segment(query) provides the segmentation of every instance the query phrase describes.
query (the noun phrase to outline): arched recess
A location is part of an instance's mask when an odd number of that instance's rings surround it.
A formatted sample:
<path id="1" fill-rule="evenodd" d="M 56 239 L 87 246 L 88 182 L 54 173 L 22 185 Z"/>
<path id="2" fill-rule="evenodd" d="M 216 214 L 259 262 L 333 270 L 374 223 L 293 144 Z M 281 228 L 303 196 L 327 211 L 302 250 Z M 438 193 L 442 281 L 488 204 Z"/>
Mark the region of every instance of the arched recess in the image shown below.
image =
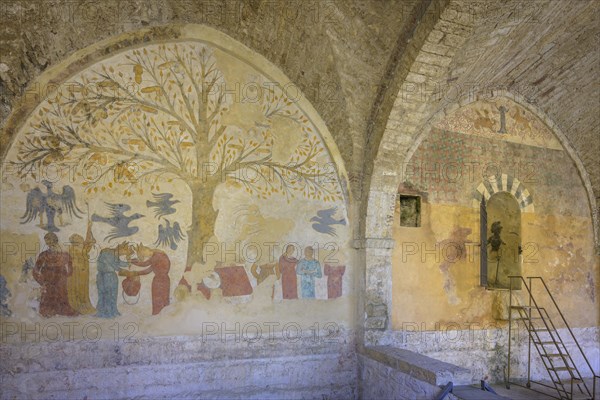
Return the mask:
<path id="1" fill-rule="evenodd" d="M 380 161 L 379 156 L 376 161 L 374 178 L 370 193 L 367 217 L 367 231 L 374 235 L 379 234 L 381 238 L 389 238 L 389 227 L 394 215 L 395 187 L 402 181 L 405 170 L 405 165 L 413 156 L 423 141 L 431 131 L 432 127 L 457 110 L 479 100 L 480 99 L 472 97 L 455 102 L 436 102 L 424 103 L 420 110 L 427 110 L 430 115 L 418 114 L 422 119 L 416 119 L 423 123 L 418 129 L 418 135 L 402 137 L 399 131 L 390 130 L 386 133 L 395 134 L 394 139 L 396 144 L 411 138 L 414 141 L 406 146 L 407 150 L 403 150 L 401 146 L 395 145 L 400 154 L 384 156 Z M 522 107 L 540 119 L 557 140 L 573 162 L 581 180 L 581 184 L 587 194 L 585 201 L 588 207 L 596 242 L 598 230 L 595 201 L 588 176 L 579 158 L 569 144 L 564 135 L 552 121 L 538 109 L 532 106 L 521 98 L 509 94 L 505 97 Z M 534 212 L 533 204 L 528 190 L 516 179 L 505 174 L 497 176 L 491 176 L 487 180 L 476 185 L 471 205 L 478 207 L 482 196 L 487 198 L 494 193 L 504 191 L 511 192 L 516 195 L 521 211 L 528 213 Z M 379 287 L 385 289 L 377 291 L 378 299 L 390 307 L 392 305 L 385 301 L 391 291 L 390 284 L 386 288 L 382 282 L 390 282 L 392 278 L 388 274 L 391 270 L 390 250 L 384 256 L 380 253 L 377 258 L 370 258 L 367 250 L 367 279 L 379 280 Z M 377 271 L 377 274 L 370 274 L 371 271 Z M 396 159 L 395 163 L 391 163 L 391 159 Z M 393 241 L 388 248 L 394 246 Z M 404 117 L 408 118 L 405 111 Z M 409 118 L 406 123 L 411 123 Z M 387 141 L 392 142 L 391 138 Z"/>
<path id="2" fill-rule="evenodd" d="M 488 99 L 492 98 L 497 99 L 505 98 L 516 104 L 531 113 L 543 123 L 558 141 L 575 165 L 583 185 L 586 191 L 590 217 L 592 220 L 595 246 L 596 252 L 600 251 L 600 222 L 598 212 L 598 205 L 595 198 L 590 178 L 581 159 L 567 138 L 565 134 L 555 122 L 535 104 L 528 101 L 524 96 L 503 90 L 501 94 L 496 93 L 486 94 L 482 94 L 483 99 Z M 462 108 L 482 100 L 477 96 L 468 95 L 456 102 L 452 102 L 440 104 L 436 110 L 425 124 L 407 153 L 407 161 L 411 158 L 420 145 L 430 132 L 431 128 L 460 108 Z"/>
<path id="3" fill-rule="evenodd" d="M 486 278 L 479 281 L 487 288 L 498 288 L 507 289 L 511 287 L 511 280 L 508 276 L 522 276 L 520 255 L 522 231 L 521 226 L 522 222 L 521 211 L 525 208 L 522 201 L 518 201 L 514 193 L 502 190 L 492 193 L 489 198 L 481 203 L 483 207 L 480 218 L 480 249 L 487 248 L 485 255 L 480 252 L 480 274 Z M 513 282 L 513 288 L 521 288 L 521 282 Z M 485 235 L 481 232 L 485 228 Z"/>
<path id="4" fill-rule="evenodd" d="M 456 13 L 462 2 L 452 0 L 447 7 L 452 12 L 444 12 L 441 19 L 427 39 L 427 45 L 417 50 L 418 56 L 439 59 L 427 70 L 417 63 L 413 63 L 405 83 L 400 91 L 388 120 L 383 137 L 378 145 L 372 175 L 366 177 L 363 192 L 369 197 L 366 205 L 364 234 L 368 244 L 371 239 L 380 249 L 366 250 L 366 281 L 367 301 L 390 307 L 390 248 L 395 245 L 390 239 L 390 226 L 393 219 L 393 210 L 397 185 L 401 180 L 399 167 L 411 157 L 423 137 L 428 134 L 431 118 L 438 113 L 437 120 L 458 108 L 476 100 L 472 91 L 458 93 L 465 98 L 456 99 L 455 93 L 448 95 L 454 99 L 446 99 L 444 90 L 456 83 L 469 85 L 475 77 L 460 75 L 464 68 L 444 68 L 451 64 L 465 65 L 471 62 L 469 55 L 481 52 L 481 47 L 462 46 L 471 36 L 474 26 L 470 17 L 485 11 L 485 6 L 481 11 L 476 7 L 469 8 L 470 15 L 461 15 Z M 523 99 L 515 100 L 543 120 L 556 135 L 575 163 L 583 181 L 587 193 L 595 229 L 596 251 L 600 250 L 598 243 L 598 210 L 589 177 L 580 159 L 559 127 L 534 104 L 529 104 Z M 489 37 L 493 37 L 498 31 L 498 23 L 489 23 L 480 27 L 483 32 L 489 31 Z M 432 56 L 433 45 L 441 44 L 445 45 L 438 48 L 440 57 Z M 498 88 L 504 92 L 510 85 L 498 83 Z M 494 69 L 498 81 L 505 75 Z M 484 92 L 481 96 L 494 97 L 495 93 Z M 453 42 L 449 44 L 444 35 L 448 33 Z M 451 17 L 460 17 L 460 23 L 454 24 L 447 21 L 459 21 Z M 484 79 L 476 84 L 484 85 L 489 82 Z M 367 317 L 367 327 L 375 328 L 375 324 L 370 324 Z M 481 41 L 489 40 L 483 34 Z M 457 61 L 458 53 L 464 57 Z M 519 67 L 528 64 L 524 61 Z M 416 90 L 418 95 L 411 96 Z M 499 64 L 505 67 L 505 62 Z M 522 73 L 520 77 L 528 76 Z"/>
<path id="5" fill-rule="evenodd" d="M 353 222 L 348 219 L 349 196 L 347 174 L 339 150 L 322 118 L 295 84 L 265 58 L 230 37 L 207 26 L 189 24 L 150 28 L 108 39 L 77 52 L 44 73 L 31 86 L 23 103 L 14 108 L 3 133 L 3 196 L 22 207 L 28 192 L 49 196 L 54 182 L 29 170 L 72 160 L 77 169 L 62 169 L 54 191 L 75 189 L 80 207 L 84 209 L 83 200 L 89 201 L 88 218 L 96 223 L 97 243 L 106 249 L 115 238 L 147 243 L 169 249 L 172 265 L 171 283 L 180 284 L 174 298 L 186 290 L 202 294 L 210 301 L 211 269 L 229 263 L 259 262 L 256 248 L 243 248 L 227 260 L 215 260 L 221 255 L 227 259 L 226 247 L 218 249 L 210 260 L 205 244 L 240 243 L 251 247 L 254 239 L 265 249 L 292 243 L 305 247 L 316 243 L 321 252 L 313 255 L 324 264 L 316 298 L 331 299 L 344 296 L 349 303 L 352 279 L 349 240 Z M 25 233 L 42 238 L 45 232 L 58 229 L 54 221 L 18 221 L 21 214 L 2 221 L 17 235 Z M 71 226 L 60 227 L 60 237 L 81 232 L 81 216 L 73 211 Z M 266 263 L 274 264 L 269 249 L 259 267 L 265 266 L 265 276 L 249 266 L 258 284 L 270 275 Z M 244 288 L 234 287 L 226 297 L 249 296 L 252 279 L 245 273 Z M 178 229 L 183 239 L 165 241 L 161 229 Z M 175 196 L 180 198 L 161 213 L 155 203 Z M 162 180 L 149 180 L 146 186 L 130 188 L 151 173 Z M 91 178 L 86 174 L 98 167 L 103 174 Z M 260 234 L 273 240 L 260 239 L 256 229 L 243 226 L 258 225 Z M 182 228 L 169 227 L 176 215 Z M 187 274 L 195 265 L 204 275 Z M 326 258 L 331 249 L 338 250 L 337 257 Z M 120 223 L 135 220 L 133 229 Z M 105 216 L 114 213 L 117 221 Z M 345 322 L 351 325 L 349 312 Z"/>
<path id="6" fill-rule="evenodd" d="M 472 207 L 480 210 L 480 248 L 488 248 L 486 253 L 480 252 L 480 285 L 490 288 L 508 288 L 510 283 L 507 279 L 507 275 L 522 275 L 519 256 L 521 247 L 521 213 L 534 213 L 534 203 L 532 195 L 522 182 L 512 176 L 505 174 L 497 176 L 490 176 L 479 183 L 473 194 Z M 515 282 L 516 286 L 520 288 L 520 282 Z M 501 234 L 503 228 L 505 233 Z"/>

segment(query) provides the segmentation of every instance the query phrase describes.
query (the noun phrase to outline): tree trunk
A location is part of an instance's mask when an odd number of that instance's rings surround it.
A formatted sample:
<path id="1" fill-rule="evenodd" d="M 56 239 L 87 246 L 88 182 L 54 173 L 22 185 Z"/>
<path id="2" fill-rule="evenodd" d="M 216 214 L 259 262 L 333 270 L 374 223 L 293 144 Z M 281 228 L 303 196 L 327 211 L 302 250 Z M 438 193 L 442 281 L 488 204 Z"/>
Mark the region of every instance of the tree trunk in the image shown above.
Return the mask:
<path id="1" fill-rule="evenodd" d="M 219 180 L 209 179 L 202 181 L 192 182 L 190 186 L 192 197 L 192 217 L 190 230 L 187 232 L 188 240 L 188 249 L 186 265 L 186 271 L 191 270 L 193 264 L 203 262 L 203 256 L 204 246 L 211 238 L 214 234 L 216 220 L 219 212 L 214 209 L 212 203 L 215 190 Z M 182 277 L 178 284 L 188 286 Z"/>

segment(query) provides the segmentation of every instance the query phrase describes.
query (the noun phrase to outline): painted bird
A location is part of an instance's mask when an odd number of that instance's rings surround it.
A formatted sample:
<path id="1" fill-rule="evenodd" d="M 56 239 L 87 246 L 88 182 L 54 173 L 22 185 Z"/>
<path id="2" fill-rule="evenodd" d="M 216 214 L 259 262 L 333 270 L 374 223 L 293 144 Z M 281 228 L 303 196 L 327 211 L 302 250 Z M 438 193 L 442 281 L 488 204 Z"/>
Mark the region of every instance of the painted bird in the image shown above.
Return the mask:
<path id="1" fill-rule="evenodd" d="M 180 202 L 179 200 L 170 200 L 174 196 L 170 193 L 153 194 L 155 201 L 147 201 L 146 204 L 148 208 L 152 207 L 155 208 L 155 218 L 159 219 L 164 216 L 172 214 L 176 212 L 176 210 L 173 205 Z"/>
<path id="2" fill-rule="evenodd" d="M 172 227 L 169 220 L 165 218 L 166 226 L 159 225 L 158 230 L 158 238 L 154 244 L 164 247 L 168 245 L 173 250 L 177 250 L 177 244 L 185 237 L 182 231 L 178 222 L 174 222 Z"/>
<path id="3" fill-rule="evenodd" d="M 26 211 L 22 217 L 22 225 L 36 219 L 39 215 L 40 221 L 40 226 L 44 229 L 50 232 L 56 232 L 60 230 L 55 224 L 54 217 L 58 216 L 60 225 L 63 225 L 63 214 L 66 213 L 71 217 L 82 218 L 78 213 L 83 213 L 76 205 L 76 196 L 72 187 L 68 185 L 63 186 L 62 193 L 57 193 L 53 191 L 53 183 L 47 180 L 43 180 L 42 183 L 47 189 L 47 193 L 43 193 L 41 189 L 36 187 L 28 193 L 26 201 Z M 43 226 L 43 217 L 46 214 L 47 224 Z"/>
<path id="4" fill-rule="evenodd" d="M 337 207 L 333 207 L 328 209 L 317 211 L 317 215 L 309 220 L 316 223 L 312 224 L 312 228 L 318 232 L 327 234 L 333 236 L 337 236 L 335 232 L 335 228 L 331 226 L 337 224 L 342 225 L 346 225 L 346 222 L 344 218 L 337 220 L 333 218 L 337 210 Z"/>
<path id="5" fill-rule="evenodd" d="M 131 210 L 131 206 L 124 204 L 105 203 L 110 212 L 110 217 L 103 217 L 94 213 L 91 218 L 92 221 L 106 223 L 110 225 L 114 228 L 106 238 L 104 239 L 110 241 L 117 238 L 130 236 L 138 232 L 139 228 L 135 226 L 131 227 L 128 225 L 134 220 L 144 217 L 144 215 L 137 213 L 135 213 L 130 216 L 125 216 L 124 213 Z"/>

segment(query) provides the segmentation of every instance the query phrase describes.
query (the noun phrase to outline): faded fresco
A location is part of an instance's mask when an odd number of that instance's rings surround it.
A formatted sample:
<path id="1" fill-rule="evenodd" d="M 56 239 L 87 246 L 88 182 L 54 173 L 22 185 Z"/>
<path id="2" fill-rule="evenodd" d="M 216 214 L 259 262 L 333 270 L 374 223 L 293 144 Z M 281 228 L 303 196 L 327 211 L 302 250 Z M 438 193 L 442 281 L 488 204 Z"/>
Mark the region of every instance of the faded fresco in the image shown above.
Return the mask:
<path id="1" fill-rule="evenodd" d="M 543 276 L 572 327 L 593 326 L 598 322 L 589 318 L 598 307 L 598 259 L 594 252 L 592 219 L 585 189 L 573 162 L 554 135 L 539 118 L 509 99 L 500 98 L 493 101 L 478 101 L 457 110 L 433 127 L 404 169 L 404 181 L 399 188 L 399 195 L 421 196 L 420 227 L 401 226 L 401 203 L 397 201 L 393 232 L 396 244 L 393 251 L 393 306 L 392 322 L 394 329 L 440 330 L 449 329 L 482 329 L 503 325 L 504 321 L 494 319 L 494 305 L 510 285 L 508 275 Z M 480 251 L 487 252 L 487 288 L 480 284 Z M 481 237 L 482 197 L 485 201 L 487 224 L 485 237 Z"/>
<path id="2" fill-rule="evenodd" d="M 515 197 L 510 192 L 498 192 L 491 196 L 486 206 L 488 226 L 486 246 L 488 266 L 488 288 L 511 288 L 511 283 L 509 276 L 521 275 L 521 257 L 522 253 L 521 238 L 521 212 Z M 512 281 L 512 288 L 520 288 L 520 283 L 517 279 Z"/>
<path id="3" fill-rule="evenodd" d="M 2 178 L 1 240 L 12 244 L 3 248 L 1 291 L 3 315 L 36 318 L 66 317 L 103 319 L 160 317 L 193 325 L 185 316 L 192 310 L 196 319 L 205 316 L 233 312 L 263 319 L 290 314 L 289 304 L 317 301 L 340 301 L 349 294 L 348 238 L 349 224 L 339 170 L 331 155 L 338 151 L 328 147 L 312 116 L 302 108 L 298 89 L 285 82 L 274 82 L 250 60 L 241 59 L 213 43 L 189 41 L 153 44 L 122 52 L 92 65 L 73 76 L 43 101 L 23 126 L 7 155 Z M 166 333 L 179 329 L 172 324 L 163 324 Z M 23 255 L 21 248 L 38 249 Z"/>
<path id="4" fill-rule="evenodd" d="M 461 132 L 466 134 L 483 136 L 492 139 L 497 139 L 498 135 L 502 135 L 502 140 L 526 145 L 559 150 L 563 150 L 561 144 L 548 127 L 538 118 L 521 106 L 506 98 L 499 98 L 492 101 L 479 101 L 456 111 L 435 126 L 440 129 L 455 132 Z"/>

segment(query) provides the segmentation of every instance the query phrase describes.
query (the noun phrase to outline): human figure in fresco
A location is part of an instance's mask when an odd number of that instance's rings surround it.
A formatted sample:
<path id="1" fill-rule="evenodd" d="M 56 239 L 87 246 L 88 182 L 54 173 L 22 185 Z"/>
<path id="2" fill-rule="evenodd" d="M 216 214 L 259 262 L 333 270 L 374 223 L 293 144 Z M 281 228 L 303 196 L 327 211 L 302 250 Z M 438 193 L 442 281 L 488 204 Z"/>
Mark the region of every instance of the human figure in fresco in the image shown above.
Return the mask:
<path id="1" fill-rule="evenodd" d="M 341 265 L 331 265 L 325 264 L 324 273 L 327 277 L 327 283 L 328 299 L 339 298 L 342 294 L 342 281 L 345 270 L 345 266 Z"/>
<path id="2" fill-rule="evenodd" d="M 284 253 L 280 256 L 278 265 L 276 269 L 276 275 L 279 280 L 281 276 L 282 294 L 283 299 L 298 299 L 296 266 L 298 261 L 293 255 L 295 251 L 295 246 L 290 244 L 286 248 Z"/>
<path id="3" fill-rule="evenodd" d="M 281 290 L 281 282 L 277 279 L 276 272 L 277 264 L 274 263 L 270 264 L 263 264 L 259 266 L 255 263 L 253 266 L 252 271 L 253 276 L 257 279 L 257 285 L 262 285 L 270 288 L 270 296 L 272 300 L 280 301 L 282 299 Z"/>
<path id="4" fill-rule="evenodd" d="M 129 261 L 133 252 L 128 243 L 125 241 L 113 248 L 101 249 L 97 262 L 97 279 L 98 299 L 96 316 L 104 318 L 112 318 L 120 315 L 116 305 L 118 290 L 118 280 L 117 273 L 128 266 L 130 262 L 119 259 L 124 255 Z"/>
<path id="5" fill-rule="evenodd" d="M 155 273 L 152 282 L 151 290 L 152 296 L 152 315 L 158 315 L 162 309 L 170 304 L 170 279 L 168 274 L 170 269 L 170 261 L 168 255 L 159 249 L 154 249 L 147 247 L 140 243 L 135 249 L 138 259 L 136 260 L 130 260 L 131 264 L 140 267 L 149 267 L 140 271 L 121 271 L 119 275 L 126 276 L 137 276 L 149 274 L 151 272 Z"/>
<path id="6" fill-rule="evenodd" d="M 67 290 L 67 277 L 71 275 L 73 270 L 71 259 L 68 252 L 63 252 L 60 247 L 57 235 L 53 232 L 49 232 L 44 236 L 44 240 L 48 249 L 44 251 L 38 256 L 33 272 L 33 277 L 41 286 L 41 294 L 39 311 L 42 316 L 47 317 L 51 317 L 55 315 L 74 316 L 79 314 L 69 304 Z"/>
<path id="7" fill-rule="evenodd" d="M 495 256 L 496 262 L 496 272 L 495 277 L 494 284 L 498 284 L 498 272 L 500 268 L 500 264 L 502 256 L 502 246 L 507 244 L 501 239 L 501 233 L 503 228 L 500 221 L 496 221 L 492 224 L 491 229 L 492 235 L 489 237 L 487 242 L 488 246 L 491 246 L 491 253 Z"/>
<path id="8" fill-rule="evenodd" d="M 309 246 L 305 248 L 304 253 L 305 257 L 298 262 L 296 270 L 297 274 L 301 276 L 301 288 L 302 298 L 315 298 L 315 278 L 321 278 L 322 276 L 321 266 L 318 260 L 313 258 L 314 252 L 312 247 Z"/>
<path id="9" fill-rule="evenodd" d="M 70 236 L 69 254 L 71 258 L 73 267 L 73 273 L 67 280 L 67 286 L 69 303 L 73 309 L 77 310 L 81 314 L 94 314 L 96 310 L 91 303 L 89 296 L 89 266 L 90 252 L 96 242 L 92 233 L 92 224 L 90 220 L 87 226 L 86 238 L 84 239 L 80 234 L 74 234 Z"/>

